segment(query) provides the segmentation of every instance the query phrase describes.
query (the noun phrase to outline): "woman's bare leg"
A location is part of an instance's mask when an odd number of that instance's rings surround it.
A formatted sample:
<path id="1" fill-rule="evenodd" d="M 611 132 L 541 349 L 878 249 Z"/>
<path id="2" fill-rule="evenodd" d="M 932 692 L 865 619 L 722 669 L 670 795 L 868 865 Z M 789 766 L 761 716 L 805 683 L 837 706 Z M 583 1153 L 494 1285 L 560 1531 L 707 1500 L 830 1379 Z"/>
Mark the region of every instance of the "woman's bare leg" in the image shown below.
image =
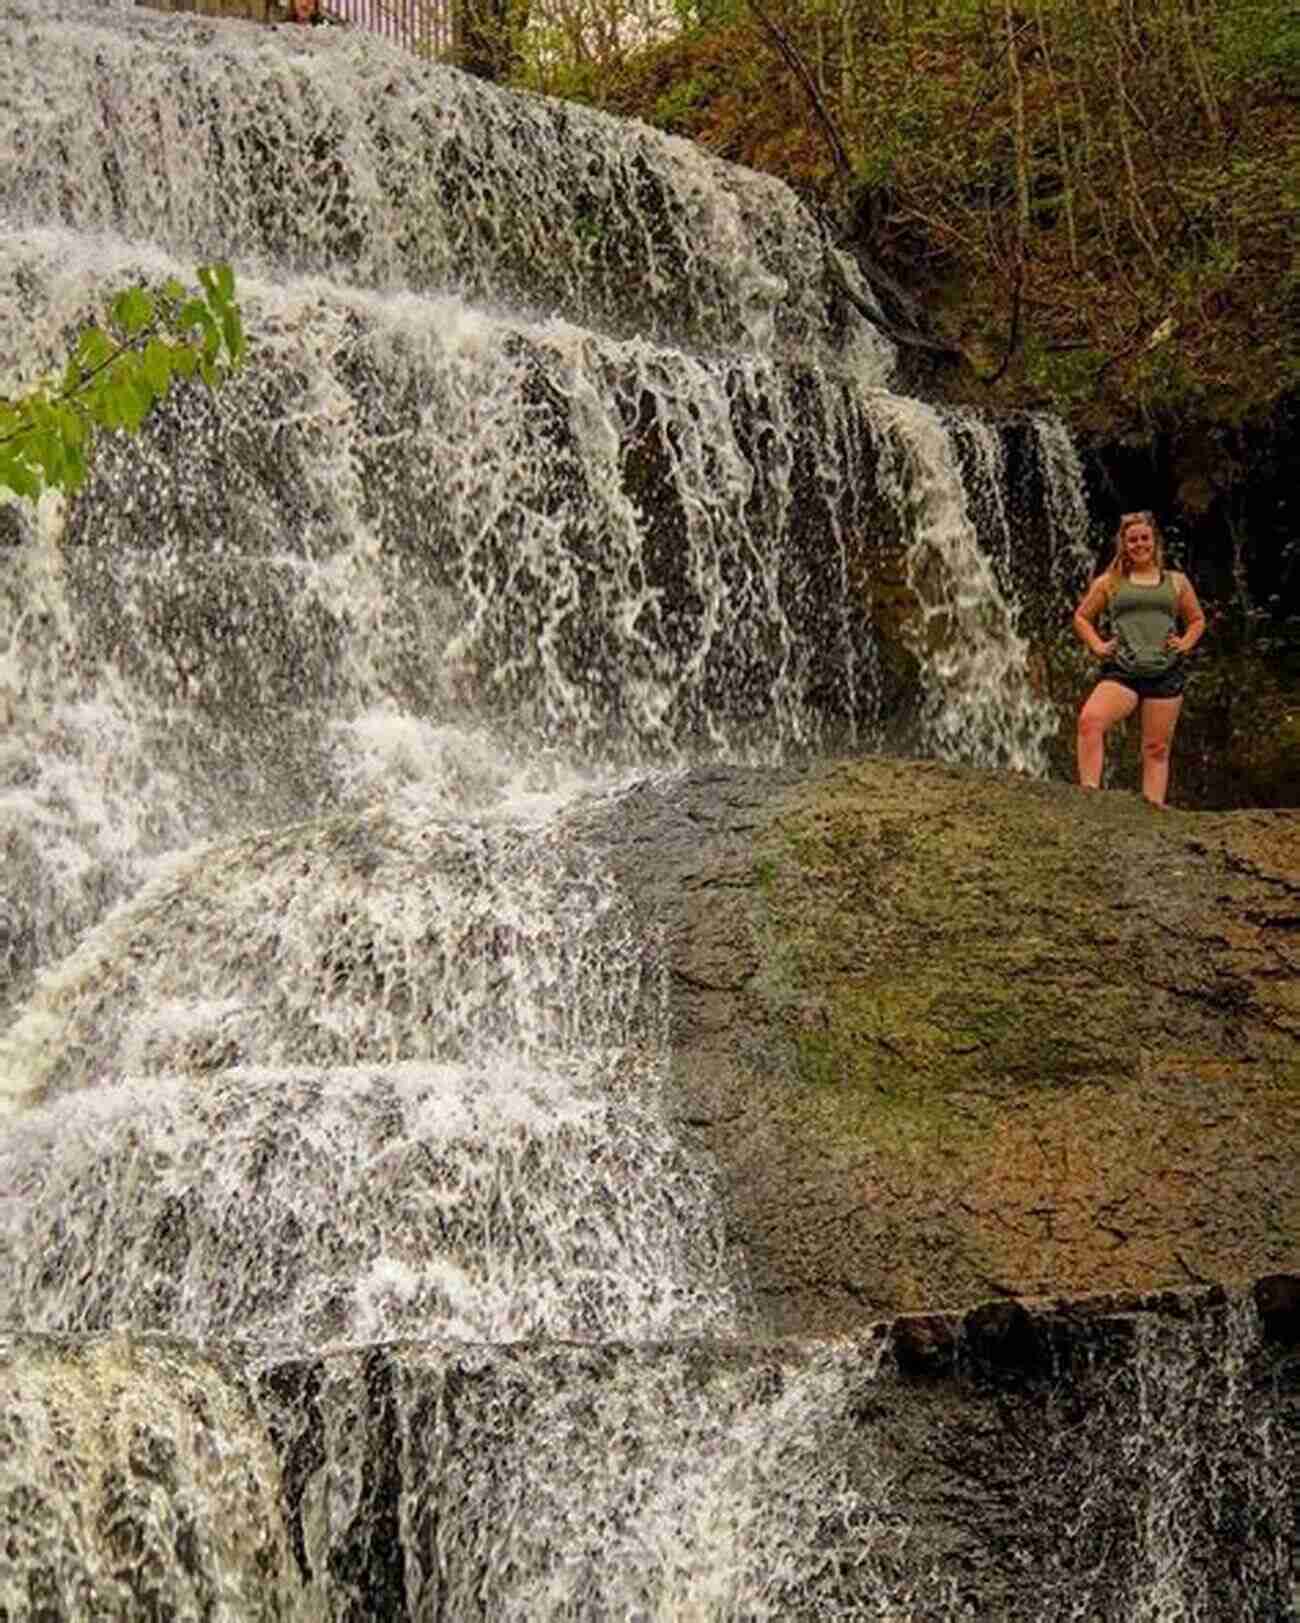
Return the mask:
<path id="1" fill-rule="evenodd" d="M 1082 787 L 1096 788 L 1100 786 L 1104 757 L 1104 736 L 1111 727 L 1131 714 L 1138 704 L 1137 696 L 1132 690 L 1115 681 L 1103 680 L 1095 688 L 1080 712 L 1077 735 L 1077 757 L 1079 782 Z"/>
<path id="2" fill-rule="evenodd" d="M 1164 806 L 1168 783 L 1171 742 L 1183 701 L 1181 697 L 1173 699 L 1148 699 L 1142 702 L 1141 720 L 1142 740 L 1142 793 L 1147 800 L 1158 806 Z"/>

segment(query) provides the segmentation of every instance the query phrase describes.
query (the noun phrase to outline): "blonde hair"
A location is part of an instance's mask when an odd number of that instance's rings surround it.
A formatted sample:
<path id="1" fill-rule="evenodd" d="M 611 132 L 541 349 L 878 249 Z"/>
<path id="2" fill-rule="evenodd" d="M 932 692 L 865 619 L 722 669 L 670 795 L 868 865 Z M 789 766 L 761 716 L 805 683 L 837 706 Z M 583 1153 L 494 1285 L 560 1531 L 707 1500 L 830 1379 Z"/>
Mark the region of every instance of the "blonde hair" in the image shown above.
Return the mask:
<path id="1" fill-rule="evenodd" d="M 1148 510 L 1121 514 L 1115 540 L 1114 553 L 1104 573 L 1108 601 L 1113 596 L 1129 572 L 1124 547 L 1124 540 L 1127 530 L 1135 524 L 1142 523 L 1148 525 L 1152 531 L 1154 544 L 1154 564 L 1163 577 L 1165 569 L 1163 535 L 1154 514 Z"/>

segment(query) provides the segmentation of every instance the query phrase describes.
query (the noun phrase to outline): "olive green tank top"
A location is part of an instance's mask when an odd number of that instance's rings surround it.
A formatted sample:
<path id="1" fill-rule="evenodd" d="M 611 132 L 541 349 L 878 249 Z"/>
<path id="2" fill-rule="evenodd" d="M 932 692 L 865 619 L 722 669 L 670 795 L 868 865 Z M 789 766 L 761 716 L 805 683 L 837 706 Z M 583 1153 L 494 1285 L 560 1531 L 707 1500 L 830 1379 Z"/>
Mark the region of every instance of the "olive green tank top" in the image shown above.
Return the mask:
<path id="1" fill-rule="evenodd" d="M 1140 585 L 1124 578 L 1109 602 L 1111 624 L 1117 639 L 1117 646 L 1111 658 L 1120 669 L 1134 675 L 1159 675 L 1176 665 L 1180 656 L 1165 646 L 1167 638 L 1176 626 L 1177 589 L 1170 575 L 1165 572 L 1157 584 Z"/>

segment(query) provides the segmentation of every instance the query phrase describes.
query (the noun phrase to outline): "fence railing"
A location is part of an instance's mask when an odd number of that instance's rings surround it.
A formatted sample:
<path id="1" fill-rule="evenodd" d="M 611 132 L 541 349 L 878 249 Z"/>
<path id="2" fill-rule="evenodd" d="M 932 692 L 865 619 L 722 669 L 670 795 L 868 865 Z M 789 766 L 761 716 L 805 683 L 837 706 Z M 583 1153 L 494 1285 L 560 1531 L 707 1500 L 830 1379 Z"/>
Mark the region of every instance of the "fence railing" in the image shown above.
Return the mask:
<path id="1" fill-rule="evenodd" d="M 429 58 L 445 58 L 452 54 L 455 44 L 454 17 L 450 0 L 326 0 L 325 11 L 337 20 L 385 37 L 419 55 Z"/>
<path id="2" fill-rule="evenodd" d="M 167 12 L 189 12 L 202 15 L 265 22 L 274 20 L 281 10 L 275 0 L 137 0 L 137 4 Z"/>
<path id="3" fill-rule="evenodd" d="M 322 10 L 330 20 L 379 35 L 420 56 L 432 59 L 451 58 L 456 48 L 454 0 L 323 0 Z M 138 4 L 169 12 L 183 12 L 268 23 L 284 21 L 290 12 L 289 0 L 137 0 Z"/>

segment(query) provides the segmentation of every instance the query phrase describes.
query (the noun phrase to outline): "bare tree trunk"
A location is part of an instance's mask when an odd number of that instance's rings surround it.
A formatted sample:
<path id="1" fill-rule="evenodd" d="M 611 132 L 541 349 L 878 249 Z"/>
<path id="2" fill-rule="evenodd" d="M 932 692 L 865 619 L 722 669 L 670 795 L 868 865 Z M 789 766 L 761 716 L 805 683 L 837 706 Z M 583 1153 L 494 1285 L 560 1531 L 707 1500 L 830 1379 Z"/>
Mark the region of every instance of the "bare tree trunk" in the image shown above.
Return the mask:
<path id="1" fill-rule="evenodd" d="M 1221 135 L 1221 123 L 1217 103 L 1212 95 L 1195 35 L 1194 20 L 1191 3 L 1187 1 L 1179 7 L 1186 44 L 1188 58 L 1206 116 L 1207 125 L 1211 133 L 1217 140 Z"/>
<path id="2" fill-rule="evenodd" d="M 506 78 L 514 67 L 516 37 L 521 25 L 518 9 L 508 0 L 456 0 L 455 61 L 466 71 L 487 81 L 496 82 Z"/>
<path id="3" fill-rule="evenodd" d="M 1017 207 L 1017 256 L 1023 261 L 1029 232 L 1030 208 L 1029 167 L 1024 86 L 1020 68 L 1016 39 L 1017 30 L 1012 0 L 1004 0 L 1004 13 L 1007 43 L 1007 56 L 1012 89 L 1015 133 L 1016 189 Z"/>
<path id="4" fill-rule="evenodd" d="M 1047 73 L 1057 135 L 1058 155 L 1061 170 L 1071 267 L 1076 273 L 1079 268 L 1078 240 L 1074 207 L 1074 164 L 1066 139 L 1061 95 L 1052 59 L 1044 17 L 1042 0 L 1036 0 L 1036 13 L 1040 46 Z"/>
<path id="5" fill-rule="evenodd" d="M 813 77 L 804 59 L 786 35 L 756 0 L 747 0 L 750 9 L 782 58 L 803 87 L 816 118 L 824 132 L 837 168 L 844 180 L 852 180 L 853 170 L 838 129 L 824 105 Z"/>
<path id="6" fill-rule="evenodd" d="M 1129 136 L 1129 122 L 1126 48 L 1121 28 L 1116 18 L 1113 35 L 1116 92 L 1114 106 L 1115 123 L 1128 183 L 1129 201 L 1129 220 L 1135 235 L 1146 251 L 1158 278 L 1162 277 L 1162 265 L 1157 249 L 1156 232 L 1145 205 L 1136 173 Z"/>

